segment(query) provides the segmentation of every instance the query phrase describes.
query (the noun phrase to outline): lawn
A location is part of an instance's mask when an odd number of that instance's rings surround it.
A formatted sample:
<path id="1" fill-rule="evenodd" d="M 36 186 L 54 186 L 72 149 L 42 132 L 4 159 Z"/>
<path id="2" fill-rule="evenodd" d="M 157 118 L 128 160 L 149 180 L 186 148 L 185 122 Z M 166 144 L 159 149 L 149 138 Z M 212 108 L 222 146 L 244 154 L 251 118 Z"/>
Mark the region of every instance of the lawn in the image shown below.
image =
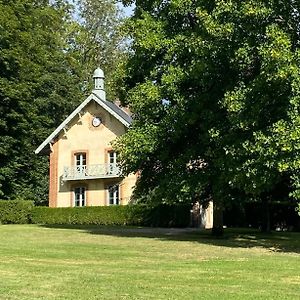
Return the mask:
<path id="1" fill-rule="evenodd" d="M 206 233 L 202 232 L 139 228 L 73 227 L 45 227 L 34 225 L 0 225 L 0 299 L 117 299 L 300 299 L 300 233 L 275 233 L 264 235 L 251 230 L 229 230 L 223 239 L 213 239 Z"/>

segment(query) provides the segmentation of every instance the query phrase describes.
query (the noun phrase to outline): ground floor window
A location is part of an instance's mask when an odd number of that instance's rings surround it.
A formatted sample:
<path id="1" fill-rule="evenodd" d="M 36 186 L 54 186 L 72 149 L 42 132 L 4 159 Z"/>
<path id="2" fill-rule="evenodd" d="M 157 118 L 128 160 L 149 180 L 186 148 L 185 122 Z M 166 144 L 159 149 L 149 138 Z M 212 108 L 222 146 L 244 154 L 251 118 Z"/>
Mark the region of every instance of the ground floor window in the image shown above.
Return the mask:
<path id="1" fill-rule="evenodd" d="M 86 188 L 84 187 L 76 187 L 74 190 L 74 205 L 75 207 L 79 207 L 86 206 Z"/>
<path id="2" fill-rule="evenodd" d="M 108 187 L 108 201 L 109 205 L 119 205 L 120 200 L 119 197 L 119 186 L 117 183 L 116 185 L 112 185 Z"/>

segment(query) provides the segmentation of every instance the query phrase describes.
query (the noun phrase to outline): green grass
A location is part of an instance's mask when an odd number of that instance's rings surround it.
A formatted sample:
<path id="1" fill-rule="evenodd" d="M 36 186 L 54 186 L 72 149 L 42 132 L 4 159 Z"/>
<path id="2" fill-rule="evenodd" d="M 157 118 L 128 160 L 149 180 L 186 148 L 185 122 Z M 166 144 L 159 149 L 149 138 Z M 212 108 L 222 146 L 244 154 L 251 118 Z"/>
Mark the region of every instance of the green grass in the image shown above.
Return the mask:
<path id="1" fill-rule="evenodd" d="M 223 239 L 212 239 L 208 234 L 191 231 L 186 232 L 156 229 L 89 227 L 78 226 L 72 227 L 42 227 L 34 225 L 0 225 L 0 299 L 117 299 L 300 299 L 300 233 L 274 233 L 270 235 L 263 235 L 250 230 L 239 231 L 229 230 Z"/>

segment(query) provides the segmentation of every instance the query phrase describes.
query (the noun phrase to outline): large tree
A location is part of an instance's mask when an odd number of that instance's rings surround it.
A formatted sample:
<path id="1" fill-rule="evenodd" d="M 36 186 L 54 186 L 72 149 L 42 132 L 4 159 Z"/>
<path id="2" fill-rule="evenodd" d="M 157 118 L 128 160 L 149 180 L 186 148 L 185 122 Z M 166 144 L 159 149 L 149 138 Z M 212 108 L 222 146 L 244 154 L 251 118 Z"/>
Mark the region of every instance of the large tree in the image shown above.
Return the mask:
<path id="1" fill-rule="evenodd" d="M 278 188 L 285 191 L 285 198 L 291 193 L 299 199 L 299 88 L 299 46 L 299 19 L 300 5 L 298 1 L 220 1 L 180 0 L 154 1 L 122 1 L 126 4 L 136 3 L 135 13 L 127 24 L 128 32 L 132 41 L 130 57 L 119 69 L 120 96 L 123 102 L 129 105 L 134 115 L 134 123 L 128 133 L 119 139 L 116 149 L 120 152 L 121 162 L 124 172 L 140 172 L 135 194 L 136 198 L 154 201 L 189 201 L 214 199 L 215 216 L 220 217 L 221 209 L 229 200 L 239 201 L 243 198 L 259 199 L 266 203 Z M 216 217 L 214 225 L 217 232 L 223 225 Z"/>
<path id="2" fill-rule="evenodd" d="M 0 136 L 0 198 L 14 198 L 18 197 L 40 201 L 47 200 L 47 159 L 43 157 L 35 157 L 34 150 L 37 146 L 61 121 L 80 100 L 82 96 L 76 71 L 72 67 L 72 58 L 67 51 L 66 35 L 70 20 L 68 12 L 68 6 L 61 1 L 50 4 L 46 1 L 26 1 L 22 0 L 10 1 L 0 0 Z"/>

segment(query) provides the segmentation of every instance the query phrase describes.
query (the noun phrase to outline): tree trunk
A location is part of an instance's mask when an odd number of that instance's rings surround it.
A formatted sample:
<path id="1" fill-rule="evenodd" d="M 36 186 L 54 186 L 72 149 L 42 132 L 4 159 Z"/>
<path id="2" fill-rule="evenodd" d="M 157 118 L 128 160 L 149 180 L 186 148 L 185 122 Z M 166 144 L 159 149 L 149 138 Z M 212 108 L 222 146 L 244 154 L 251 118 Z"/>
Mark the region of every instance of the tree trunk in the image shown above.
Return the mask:
<path id="1" fill-rule="evenodd" d="M 265 194 L 263 194 L 262 197 L 262 224 L 261 231 L 264 232 L 268 233 L 271 232 L 270 212 L 270 199 L 269 195 Z"/>
<path id="2" fill-rule="evenodd" d="M 223 206 L 219 203 L 215 203 L 214 201 L 213 206 L 213 222 L 212 235 L 217 236 L 222 236 L 224 232 L 223 225 Z"/>

